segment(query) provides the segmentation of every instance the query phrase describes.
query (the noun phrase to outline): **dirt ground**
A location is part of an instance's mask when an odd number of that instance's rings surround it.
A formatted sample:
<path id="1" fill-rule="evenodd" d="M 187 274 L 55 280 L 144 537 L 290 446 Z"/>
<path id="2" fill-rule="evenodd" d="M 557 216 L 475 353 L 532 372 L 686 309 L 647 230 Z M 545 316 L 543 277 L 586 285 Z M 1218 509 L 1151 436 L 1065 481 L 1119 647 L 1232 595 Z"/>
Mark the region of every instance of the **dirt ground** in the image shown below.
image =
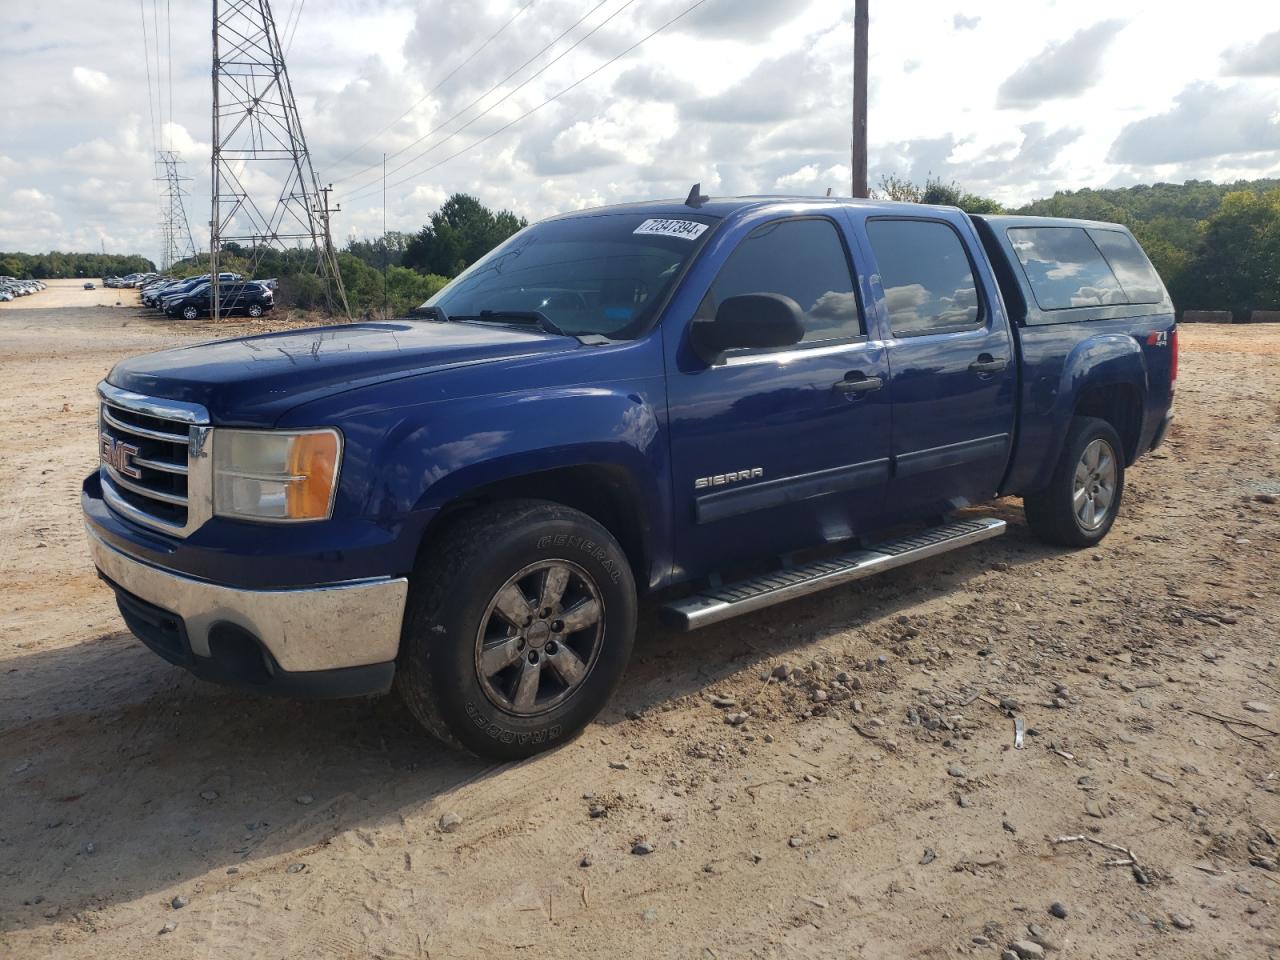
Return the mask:
<path id="1" fill-rule="evenodd" d="M 581 738 L 529 763 L 494 766 L 446 752 L 423 737 L 395 700 L 309 703 L 258 699 L 199 682 L 155 657 L 127 634 L 87 559 L 76 501 L 81 478 L 94 466 L 94 384 L 118 357 L 212 336 L 209 326 L 166 323 L 131 306 L 77 288 L 0 305 L 0 957 L 530 957 L 998 957 L 1014 941 L 1042 941 L 1052 958 L 1280 958 L 1280 737 L 1280 563 L 1280 326 L 1183 328 L 1176 424 L 1167 446 L 1131 471 L 1122 515 L 1110 537 L 1094 551 L 1055 550 L 1032 540 L 1014 500 L 984 510 L 1011 523 L 1006 538 L 690 635 L 671 633 L 646 614 L 621 696 Z M 732 727 L 712 697 L 732 698 L 751 718 Z M 1129 856 L 1067 835 L 1125 847 L 1139 866 L 1107 865 Z M 1014 750 L 1014 716 L 1025 722 L 1025 748 Z"/>

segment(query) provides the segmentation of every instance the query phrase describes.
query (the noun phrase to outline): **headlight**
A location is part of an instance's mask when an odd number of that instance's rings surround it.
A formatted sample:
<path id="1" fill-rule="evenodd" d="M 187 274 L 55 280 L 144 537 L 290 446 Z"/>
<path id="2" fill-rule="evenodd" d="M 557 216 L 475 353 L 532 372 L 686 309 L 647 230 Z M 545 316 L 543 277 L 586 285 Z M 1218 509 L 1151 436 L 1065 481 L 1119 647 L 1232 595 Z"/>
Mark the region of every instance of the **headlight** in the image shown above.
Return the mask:
<path id="1" fill-rule="evenodd" d="M 331 514 L 341 454 L 341 435 L 334 429 L 295 432 L 216 429 L 214 436 L 214 513 L 220 516 L 251 520 L 296 521 L 327 519 Z"/>

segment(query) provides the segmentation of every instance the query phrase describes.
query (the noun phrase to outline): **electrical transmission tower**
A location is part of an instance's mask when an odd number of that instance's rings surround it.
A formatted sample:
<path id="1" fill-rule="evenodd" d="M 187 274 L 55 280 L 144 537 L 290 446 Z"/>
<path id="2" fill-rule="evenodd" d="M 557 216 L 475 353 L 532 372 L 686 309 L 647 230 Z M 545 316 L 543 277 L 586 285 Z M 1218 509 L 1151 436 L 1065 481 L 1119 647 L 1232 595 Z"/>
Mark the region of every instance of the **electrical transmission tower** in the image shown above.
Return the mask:
<path id="1" fill-rule="evenodd" d="M 162 184 L 162 215 L 160 224 L 162 247 L 162 271 L 166 271 L 178 261 L 185 258 L 195 258 L 196 251 L 183 200 L 188 194 L 182 184 L 192 179 L 180 173 L 179 166 L 183 162 L 175 150 L 157 151 L 156 158 L 157 174 L 156 181 Z"/>
<path id="2" fill-rule="evenodd" d="M 322 189 L 315 177 L 284 60 L 284 54 L 269 0 L 213 0 L 213 115 L 211 265 L 214 319 L 218 318 L 219 251 L 224 244 L 233 242 L 252 246 L 254 266 L 265 249 L 305 250 L 309 263 L 326 288 L 330 309 L 350 315 L 331 237 L 328 189 Z"/>

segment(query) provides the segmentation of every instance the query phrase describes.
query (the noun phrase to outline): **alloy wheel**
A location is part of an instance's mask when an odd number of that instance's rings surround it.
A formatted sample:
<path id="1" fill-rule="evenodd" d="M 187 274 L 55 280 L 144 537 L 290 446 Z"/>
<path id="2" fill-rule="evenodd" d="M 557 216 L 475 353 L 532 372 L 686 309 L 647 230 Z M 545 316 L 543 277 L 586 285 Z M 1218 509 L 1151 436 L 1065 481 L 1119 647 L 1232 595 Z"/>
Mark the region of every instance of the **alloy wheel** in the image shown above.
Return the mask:
<path id="1" fill-rule="evenodd" d="M 580 689 L 598 658 L 604 634 L 605 615 L 603 597 L 591 576 L 580 566 L 565 560 L 546 560 L 527 566 L 508 580 L 491 599 L 482 618 L 475 644 L 475 666 L 482 689 L 494 705 L 516 716 L 533 716 L 555 708 Z"/>
<path id="2" fill-rule="evenodd" d="M 1115 453 L 1109 443 L 1099 437 L 1090 442 L 1085 448 L 1077 465 L 1074 477 L 1072 506 L 1077 520 L 1083 530 L 1091 531 L 1099 529 L 1106 520 L 1115 499 L 1118 471 Z"/>

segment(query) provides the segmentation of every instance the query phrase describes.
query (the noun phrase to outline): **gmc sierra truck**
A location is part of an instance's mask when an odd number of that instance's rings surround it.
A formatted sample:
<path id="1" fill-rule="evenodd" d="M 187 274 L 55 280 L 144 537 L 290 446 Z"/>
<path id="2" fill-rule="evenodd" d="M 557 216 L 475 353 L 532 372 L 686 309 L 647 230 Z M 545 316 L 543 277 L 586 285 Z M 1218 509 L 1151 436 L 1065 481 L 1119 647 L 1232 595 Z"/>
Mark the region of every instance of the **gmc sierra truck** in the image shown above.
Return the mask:
<path id="1" fill-rule="evenodd" d="M 689 198 L 567 213 L 528 227 L 479 260 L 407 319 L 273 333 L 176 349 L 121 361 L 98 387 L 100 467 L 84 481 L 82 502 L 92 556 L 132 632 L 160 656 L 208 680 L 294 695 L 351 696 L 398 691 L 428 731 L 450 744 L 497 759 L 526 757 L 576 734 L 607 702 L 628 663 L 642 597 L 689 630 L 1001 535 L 1006 523 L 969 508 L 1001 496 L 1021 496 L 1030 529 L 1052 544 L 1086 548 L 1106 536 L 1121 504 L 1126 468 L 1162 441 L 1170 422 L 1178 353 L 1172 302 L 1130 231 L 1116 224 L 1010 216 L 969 216 L 954 208 L 859 200 L 792 198 L 707 199 L 694 190 Z"/>

